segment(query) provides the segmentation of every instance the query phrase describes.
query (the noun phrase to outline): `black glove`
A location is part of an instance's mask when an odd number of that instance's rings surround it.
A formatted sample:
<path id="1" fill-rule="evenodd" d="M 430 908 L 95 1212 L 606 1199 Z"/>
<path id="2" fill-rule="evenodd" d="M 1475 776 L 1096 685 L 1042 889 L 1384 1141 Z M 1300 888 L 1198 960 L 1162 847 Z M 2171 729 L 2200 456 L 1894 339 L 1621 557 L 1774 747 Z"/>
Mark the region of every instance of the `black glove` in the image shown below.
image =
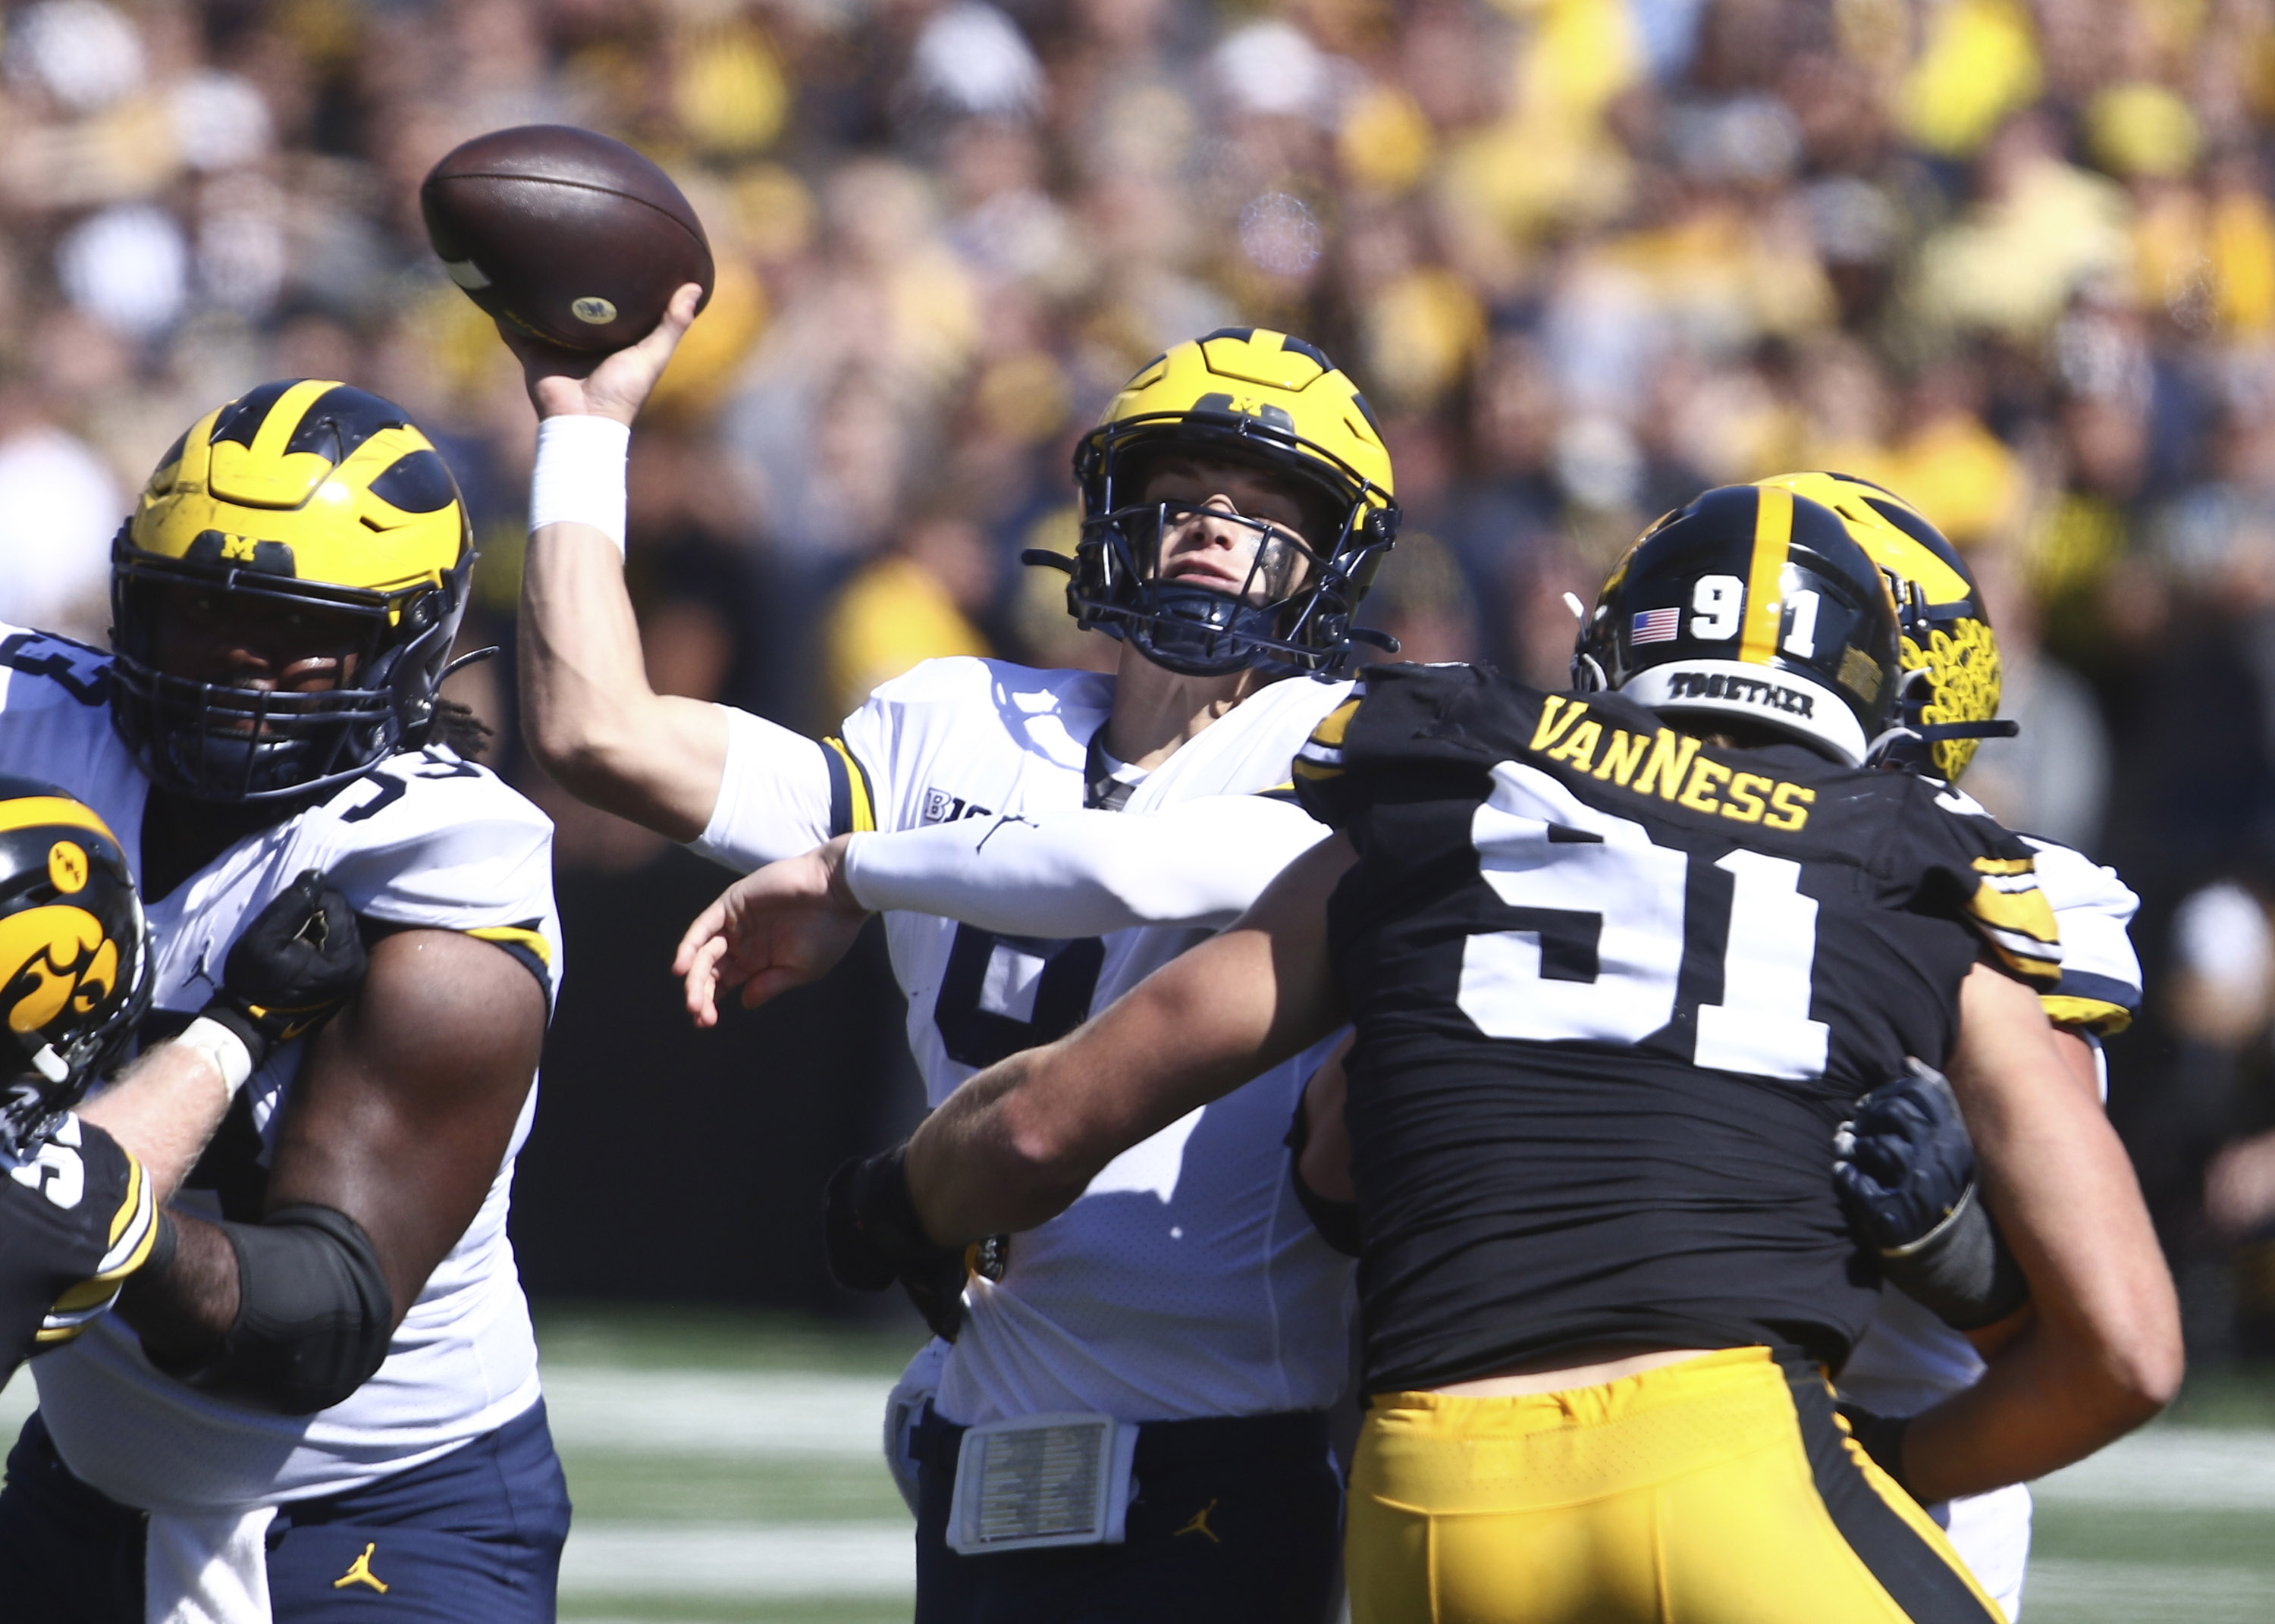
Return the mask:
<path id="1" fill-rule="evenodd" d="M 1842 1205 L 1857 1234 L 1873 1250 L 1886 1254 L 1920 1242 L 1955 1212 L 1974 1186 L 1976 1153 L 1949 1084 L 1940 1073 L 1916 1060 L 1907 1060 L 1907 1071 L 1859 1099 L 1855 1118 L 1836 1134 L 1834 1181 Z"/>
<path id="2" fill-rule="evenodd" d="M 1958 1329 L 1974 1329 L 2006 1318 L 2028 1301 L 2028 1284 L 1976 1193 L 1975 1152 L 1949 1083 L 1939 1072 L 1915 1059 L 1907 1059 L 1905 1073 L 1861 1099 L 1855 1119 L 1836 1132 L 1833 1178 L 1837 1193 L 1854 1231 L 1879 1258 L 1883 1277 Z"/>
<path id="3" fill-rule="evenodd" d="M 344 894 L 328 884 L 326 874 L 314 869 L 304 872 L 249 923 L 228 952 L 221 986 L 200 1014 L 231 1030 L 245 1044 L 256 1070 L 274 1046 L 296 1039 L 321 1025 L 358 991 L 367 973 L 367 958 L 357 922 Z"/>
<path id="4" fill-rule="evenodd" d="M 1913 1492 L 1903 1473 L 1903 1447 L 1910 1417 L 1885 1417 L 1846 1401 L 1836 1403 L 1836 1412 L 1847 1424 L 1849 1434 L 1882 1470 L 1908 1494 Z"/>
<path id="5" fill-rule="evenodd" d="M 935 1334 L 953 1342 L 962 1322 L 962 1295 L 971 1270 L 969 1248 L 933 1243 L 926 1235 L 906 1184 L 903 1144 L 880 1155 L 847 1160 L 830 1178 L 825 1195 L 825 1237 L 829 1271 L 838 1283 L 850 1289 L 876 1292 L 899 1282 Z"/>

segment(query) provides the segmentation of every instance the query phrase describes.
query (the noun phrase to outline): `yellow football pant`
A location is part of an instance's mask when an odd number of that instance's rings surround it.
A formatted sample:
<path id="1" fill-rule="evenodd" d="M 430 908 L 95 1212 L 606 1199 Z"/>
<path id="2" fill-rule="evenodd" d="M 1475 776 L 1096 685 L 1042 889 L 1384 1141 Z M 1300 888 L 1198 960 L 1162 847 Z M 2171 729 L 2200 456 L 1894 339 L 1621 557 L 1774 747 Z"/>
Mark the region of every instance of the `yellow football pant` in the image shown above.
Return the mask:
<path id="1" fill-rule="evenodd" d="M 1363 1424 L 1350 1487 L 1346 1558 L 1353 1624 L 1998 1624 L 2004 1620 L 1927 1515 L 1848 1439 L 1821 1373 L 1756 1347 L 1715 1352 L 1595 1386 L 1510 1398 L 1459 1398 L 1418 1392 L 1376 1396 Z"/>

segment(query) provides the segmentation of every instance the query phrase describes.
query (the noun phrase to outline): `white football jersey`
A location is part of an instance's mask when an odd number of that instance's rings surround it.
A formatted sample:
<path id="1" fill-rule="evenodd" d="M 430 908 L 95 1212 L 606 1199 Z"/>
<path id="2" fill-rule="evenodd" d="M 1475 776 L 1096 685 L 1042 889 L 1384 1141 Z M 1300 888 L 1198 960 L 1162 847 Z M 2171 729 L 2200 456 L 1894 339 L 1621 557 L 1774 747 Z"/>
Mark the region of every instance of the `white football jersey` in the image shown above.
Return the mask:
<path id="1" fill-rule="evenodd" d="M 2038 887 L 2054 910 L 2061 936 L 2061 979 L 2041 1000 L 2051 1019 L 2098 1037 L 2123 1031 L 2141 1002 L 2141 971 L 2127 931 L 2139 901 L 2115 873 L 2066 846 L 2024 835 L 2036 852 Z M 1839 1377 L 1840 1392 L 1869 1409 L 1893 1416 L 1916 1414 L 1979 1380 L 1984 1363 L 1966 1338 L 1900 1291 L 1884 1288 L 1879 1311 Z M 1954 1545 L 2011 1619 L 2017 1616 L 2029 1539 L 2031 1501 L 2027 1487 L 2020 1484 L 1952 1503 L 1946 1529 Z M 1954 812 L 1989 817 L 1979 804 L 1954 789 L 1939 798 Z"/>
<path id="2" fill-rule="evenodd" d="M 75 1473 L 118 1501 L 183 1515 L 337 1493 L 425 1462 L 504 1424 L 540 1397 L 534 1341 L 505 1227 L 512 1169 L 535 1107 L 534 1077 L 510 1144 L 481 1208 L 406 1315 L 378 1372 L 344 1402 L 313 1416 L 278 1416 L 186 1386 L 150 1366 L 131 1326 L 108 1315 L 71 1345 L 34 1362 L 42 1414 L 60 1454 Z M 155 1010 L 193 1014 L 211 997 L 228 949 L 245 924 L 305 869 L 326 870 L 360 918 L 386 924 L 458 930 L 494 941 L 539 976 L 550 999 L 563 961 L 551 887 L 550 820 L 488 771 L 439 747 L 395 756 L 317 805 L 240 840 L 147 909 L 155 942 Z M 0 770 L 58 784 L 92 805 L 135 854 L 149 783 L 113 731 L 107 706 L 108 656 L 77 645 L 0 627 Z M 248 1109 L 260 1144 L 245 1159 L 265 1168 L 306 1045 L 281 1045 L 246 1084 L 231 1119 Z M 221 1216 L 215 1191 L 185 1187 L 175 1201 L 186 1212 Z"/>
<path id="3" fill-rule="evenodd" d="M 1138 1422 L 1324 1408 L 1342 1391 L 1348 1365 L 1352 1265 L 1319 1240 L 1294 1196 L 1283 1138 L 1304 1084 L 1325 1047 L 1281 1066 L 1122 1153 L 1060 1218 L 1013 1237 L 1002 1280 L 975 1280 L 936 1400 L 941 1414 L 967 1425 L 1047 1411 L 1086 1410 Z M 1082 809 L 1088 744 L 1111 710 L 1112 677 L 958 657 L 929 661 L 875 691 L 830 746 L 837 806 L 828 826 L 799 831 L 807 846 L 844 829 L 903 830 L 952 820 Z M 928 914 L 886 913 L 895 975 L 908 996 L 909 1039 L 935 1107 L 978 1068 L 1061 1035 L 1210 933 L 1155 926 L 1069 940 L 1008 936 Z M 1349 686 L 1297 678 L 1269 685 L 1217 720 L 1137 784 L 1123 816 L 1198 797 L 1260 793 L 1286 785 L 1294 752 Z M 791 744 L 748 717 L 735 724 L 718 809 L 698 849 L 741 869 L 781 854 L 797 801 L 768 781 L 811 764 L 768 758 Z"/>

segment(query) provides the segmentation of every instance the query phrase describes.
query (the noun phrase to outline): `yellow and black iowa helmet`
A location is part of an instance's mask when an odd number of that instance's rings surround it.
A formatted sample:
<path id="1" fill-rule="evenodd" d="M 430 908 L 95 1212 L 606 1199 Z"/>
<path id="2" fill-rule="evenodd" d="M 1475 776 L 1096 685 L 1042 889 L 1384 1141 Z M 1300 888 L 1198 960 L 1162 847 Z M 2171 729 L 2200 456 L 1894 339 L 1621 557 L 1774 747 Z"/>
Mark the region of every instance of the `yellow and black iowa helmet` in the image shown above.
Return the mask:
<path id="1" fill-rule="evenodd" d="M 1120 391 L 1075 452 L 1074 467 L 1085 509 L 1076 557 L 1031 552 L 1026 560 L 1069 570 L 1069 608 L 1079 624 L 1130 640 L 1160 666 L 1188 675 L 1224 675 L 1257 664 L 1332 674 L 1348 659 L 1353 637 L 1395 650 L 1383 633 L 1354 631 L 1349 621 L 1398 533 L 1390 460 L 1371 409 L 1353 382 L 1311 344 L 1266 329 L 1226 328 L 1175 346 L 1147 364 Z M 1162 533 L 1184 510 L 1141 501 L 1149 470 L 1173 452 L 1251 465 L 1283 480 L 1306 513 L 1302 548 L 1260 543 L 1246 584 L 1237 594 L 1157 578 Z"/>
<path id="2" fill-rule="evenodd" d="M 445 462 L 402 409 L 370 393 L 329 380 L 265 383 L 201 418 L 165 453 L 113 547 L 113 718 L 118 732 L 153 781 L 197 799 L 247 801 L 299 796 L 351 779 L 392 752 L 422 744 L 433 724 L 436 694 L 466 601 L 473 555 L 465 504 Z M 216 594 L 333 630 L 354 653 L 335 690 L 294 694 L 222 685 L 162 668 L 156 628 L 171 594 Z"/>
<path id="3" fill-rule="evenodd" d="M 151 963 L 146 921 L 121 847 L 99 814 L 57 788 L 23 779 L 0 775 L 0 1012 L 6 1024 L 5 1096 L 0 1099 L 0 1159 L 14 1159 L 37 1142 L 47 1122 L 78 1102 L 139 1023 L 149 1002 Z"/>
<path id="4" fill-rule="evenodd" d="M 1840 514 L 1852 536 L 1893 583 L 1898 608 L 1904 682 L 1899 696 L 1902 721 L 1910 735 L 1894 739 L 1882 759 L 1889 765 L 1925 772 L 1947 782 L 1964 773 L 1983 737 L 2012 736 L 2015 723 L 1995 721 L 2001 697 L 1999 650 L 1979 589 L 1959 551 L 1919 511 L 1881 487 L 1854 476 L 1827 472 L 1804 472 L 1757 481 L 1789 489 Z"/>
<path id="5" fill-rule="evenodd" d="M 1658 711 L 1734 718 L 1790 735 L 1854 767 L 1872 759 L 1889 725 L 1899 676 L 1896 610 L 1887 582 L 1836 514 L 1781 488 L 1733 485 L 1711 490 L 1650 526 L 1615 565 L 1582 629 L 1572 668 L 1576 688 L 1612 689 Z"/>

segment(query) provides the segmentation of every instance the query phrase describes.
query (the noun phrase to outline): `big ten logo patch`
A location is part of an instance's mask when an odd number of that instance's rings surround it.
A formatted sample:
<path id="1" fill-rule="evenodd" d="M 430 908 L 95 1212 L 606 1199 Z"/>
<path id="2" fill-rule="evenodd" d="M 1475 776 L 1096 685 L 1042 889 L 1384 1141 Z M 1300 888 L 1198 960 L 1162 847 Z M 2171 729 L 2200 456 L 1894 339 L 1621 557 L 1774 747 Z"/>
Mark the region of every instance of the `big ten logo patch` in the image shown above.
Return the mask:
<path id="1" fill-rule="evenodd" d="M 927 787 L 923 795 L 920 820 L 927 825 L 994 815 L 992 809 L 972 804 L 941 789 Z"/>

